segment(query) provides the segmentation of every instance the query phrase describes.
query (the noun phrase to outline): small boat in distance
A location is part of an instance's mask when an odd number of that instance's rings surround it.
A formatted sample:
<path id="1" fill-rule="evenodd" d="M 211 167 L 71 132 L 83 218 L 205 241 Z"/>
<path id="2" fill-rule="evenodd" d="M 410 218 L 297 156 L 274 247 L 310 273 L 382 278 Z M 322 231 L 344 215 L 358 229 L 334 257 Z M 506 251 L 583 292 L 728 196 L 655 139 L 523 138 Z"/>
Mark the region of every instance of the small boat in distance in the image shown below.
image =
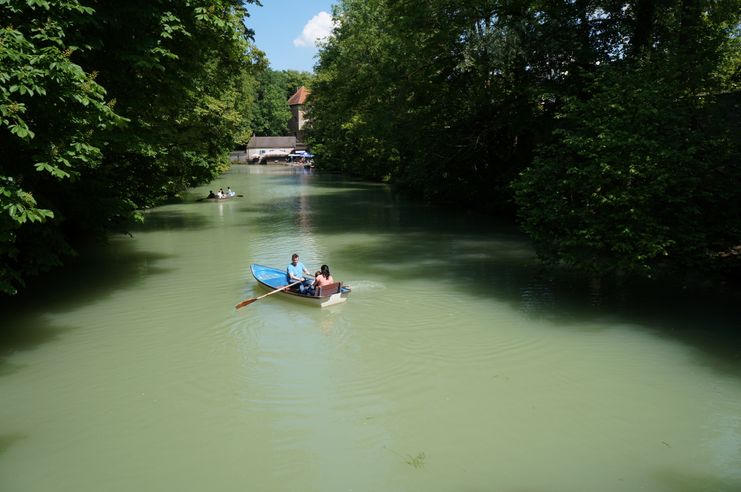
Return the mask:
<path id="1" fill-rule="evenodd" d="M 216 202 L 220 202 L 229 200 L 237 197 L 238 196 L 244 196 L 242 195 L 235 195 L 231 196 L 215 197 L 208 198 L 208 197 L 200 199 L 203 201 Z"/>
<path id="2" fill-rule="evenodd" d="M 280 292 L 281 297 L 293 299 L 309 304 L 320 307 L 325 307 L 345 302 L 351 291 L 349 287 L 343 286 L 341 281 L 317 289 L 317 295 L 310 295 L 304 294 L 287 289 Z M 280 269 L 257 264 L 251 264 L 251 271 L 258 284 L 262 287 L 273 291 L 282 287 L 289 285 L 287 278 L 285 269 Z"/>
<path id="3" fill-rule="evenodd" d="M 200 202 L 204 201 L 213 202 L 221 202 L 229 200 L 235 198 L 240 197 L 244 197 L 244 194 L 237 194 L 232 192 L 232 194 L 225 194 L 221 196 L 212 193 L 206 197 L 200 198 L 196 201 Z"/>

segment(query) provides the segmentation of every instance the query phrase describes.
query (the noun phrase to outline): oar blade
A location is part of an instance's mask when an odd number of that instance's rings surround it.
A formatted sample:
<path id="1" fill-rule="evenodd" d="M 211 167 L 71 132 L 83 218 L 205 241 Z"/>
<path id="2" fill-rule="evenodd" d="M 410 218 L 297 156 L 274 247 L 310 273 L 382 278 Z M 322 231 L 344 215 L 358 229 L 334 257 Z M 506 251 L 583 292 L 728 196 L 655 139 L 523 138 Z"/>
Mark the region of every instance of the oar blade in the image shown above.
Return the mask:
<path id="1" fill-rule="evenodd" d="M 255 302 L 258 299 L 256 298 L 250 298 L 239 303 L 234 307 L 237 309 L 239 309 L 248 305 Z"/>

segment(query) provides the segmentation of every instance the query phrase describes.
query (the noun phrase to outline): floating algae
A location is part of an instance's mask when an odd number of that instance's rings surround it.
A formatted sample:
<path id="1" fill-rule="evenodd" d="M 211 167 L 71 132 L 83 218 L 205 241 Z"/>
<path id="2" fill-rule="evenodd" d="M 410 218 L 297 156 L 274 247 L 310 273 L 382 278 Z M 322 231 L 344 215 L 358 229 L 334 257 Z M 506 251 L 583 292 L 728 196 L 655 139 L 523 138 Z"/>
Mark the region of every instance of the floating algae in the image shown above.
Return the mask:
<path id="1" fill-rule="evenodd" d="M 417 469 L 424 468 L 426 456 L 424 452 L 419 452 L 416 457 L 409 454 L 405 456 L 394 450 L 386 446 L 382 446 L 387 449 L 403 459 L 404 459 L 405 463 Z"/>
<path id="2" fill-rule="evenodd" d="M 418 469 L 424 467 L 425 461 L 426 456 L 424 452 L 420 452 L 415 458 L 410 455 L 406 456 L 409 458 L 406 461 L 407 464 L 414 467 Z"/>

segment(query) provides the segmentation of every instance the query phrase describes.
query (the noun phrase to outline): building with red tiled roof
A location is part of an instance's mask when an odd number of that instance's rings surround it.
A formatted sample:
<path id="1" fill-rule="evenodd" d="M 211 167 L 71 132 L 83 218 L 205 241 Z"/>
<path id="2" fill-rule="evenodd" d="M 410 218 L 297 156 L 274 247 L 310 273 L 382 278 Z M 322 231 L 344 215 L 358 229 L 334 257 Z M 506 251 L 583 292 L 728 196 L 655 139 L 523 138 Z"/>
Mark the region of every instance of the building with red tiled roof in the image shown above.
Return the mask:
<path id="1" fill-rule="evenodd" d="M 300 105 L 305 104 L 307 98 L 310 92 L 306 87 L 302 86 L 297 89 L 297 90 L 291 97 L 288 101 L 289 106 Z"/>
<path id="2" fill-rule="evenodd" d="M 309 95 L 310 95 L 310 91 L 306 87 L 302 86 L 289 98 L 288 103 L 291 109 L 292 117 L 289 123 L 289 131 L 295 136 L 299 142 L 303 142 L 303 129 L 307 121 L 304 115 L 304 106 Z"/>

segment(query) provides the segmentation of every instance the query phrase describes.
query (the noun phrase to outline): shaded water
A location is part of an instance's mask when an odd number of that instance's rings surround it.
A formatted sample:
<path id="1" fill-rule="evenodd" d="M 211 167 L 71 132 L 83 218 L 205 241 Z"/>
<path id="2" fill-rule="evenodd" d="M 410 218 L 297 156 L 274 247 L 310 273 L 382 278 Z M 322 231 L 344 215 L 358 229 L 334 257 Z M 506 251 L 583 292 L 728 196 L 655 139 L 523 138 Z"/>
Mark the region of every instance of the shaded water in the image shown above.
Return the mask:
<path id="1" fill-rule="evenodd" d="M 674 292 L 618 295 L 579 279 L 547 279 L 539 273 L 528 241 L 510 227 L 493 224 L 487 219 L 403 200 L 382 186 L 308 174 L 283 167 L 241 166 L 179 203 L 148 211 L 146 224 L 129 236 L 118 237 L 80 265 L 50 279 L 42 289 L 3 308 L 0 324 L 0 491 L 195 490 L 238 491 L 741 491 L 741 360 L 738 331 L 739 312 L 707 301 L 693 303 Z M 348 303 L 321 310 L 271 296 L 236 312 L 233 307 L 239 300 L 261 294 L 247 272 L 251 262 L 283 266 L 295 250 L 311 270 L 326 262 L 354 290 Z M 228 186 L 245 197 L 222 203 L 196 202 L 208 189 Z"/>

